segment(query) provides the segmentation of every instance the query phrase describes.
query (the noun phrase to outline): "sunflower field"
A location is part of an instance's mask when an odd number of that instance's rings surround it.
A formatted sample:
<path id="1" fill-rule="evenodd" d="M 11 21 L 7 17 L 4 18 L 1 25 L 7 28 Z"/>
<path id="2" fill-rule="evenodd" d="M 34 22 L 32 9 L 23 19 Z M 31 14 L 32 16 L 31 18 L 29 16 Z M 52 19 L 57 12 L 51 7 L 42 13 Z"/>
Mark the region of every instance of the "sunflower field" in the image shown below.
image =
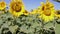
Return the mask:
<path id="1" fill-rule="evenodd" d="M 1 1 L 0 2 L 0 34 L 60 34 L 59 31 L 60 33 L 59 28 L 60 30 L 59 26 L 60 27 L 59 23 L 60 25 L 60 10 L 55 10 L 54 6 L 53 2 L 52 4 L 49 0 L 46 0 L 46 3 L 42 2 L 41 1 L 41 6 L 40 6 L 36 9 L 34 9 L 31 11 L 30 12 L 26 10 L 23 2 L 21 1 L 23 0 L 11 0 L 10 4 L 8 5 L 9 7 L 7 11 L 6 7 L 7 9 L 7 5 L 5 1 L 3 0 Z"/>

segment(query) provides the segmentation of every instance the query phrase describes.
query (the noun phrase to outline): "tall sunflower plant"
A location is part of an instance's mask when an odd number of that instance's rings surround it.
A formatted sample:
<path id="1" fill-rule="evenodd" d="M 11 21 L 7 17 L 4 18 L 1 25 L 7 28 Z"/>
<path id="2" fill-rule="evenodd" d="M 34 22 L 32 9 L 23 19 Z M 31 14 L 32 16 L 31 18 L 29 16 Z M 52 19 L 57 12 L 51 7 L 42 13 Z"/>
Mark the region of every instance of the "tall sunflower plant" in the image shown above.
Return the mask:
<path id="1" fill-rule="evenodd" d="M 41 4 L 41 8 L 40 9 L 41 13 L 39 14 L 42 14 L 38 17 L 42 19 L 42 23 L 41 21 L 42 25 L 43 28 L 48 28 L 52 27 L 55 28 L 55 22 L 56 24 L 55 17 L 55 12 L 54 5 L 50 2 L 48 1 L 45 3 L 42 2 Z M 51 27 L 48 27 L 49 26 Z"/>
<path id="2" fill-rule="evenodd" d="M 57 23 L 60 24 L 60 10 L 56 10 L 55 13 L 55 17 L 57 18 L 55 18 Z"/>

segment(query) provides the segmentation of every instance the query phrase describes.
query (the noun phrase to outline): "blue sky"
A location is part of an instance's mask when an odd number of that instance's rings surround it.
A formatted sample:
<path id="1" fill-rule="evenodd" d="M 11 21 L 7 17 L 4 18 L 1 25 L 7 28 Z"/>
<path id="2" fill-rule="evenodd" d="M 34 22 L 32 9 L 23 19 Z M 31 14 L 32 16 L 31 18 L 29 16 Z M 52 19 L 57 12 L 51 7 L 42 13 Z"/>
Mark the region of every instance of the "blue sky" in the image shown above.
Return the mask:
<path id="1" fill-rule="evenodd" d="M 29 11 L 31 11 L 31 9 L 35 9 L 42 4 L 39 4 L 42 2 L 46 2 L 46 0 L 22 0 L 25 6 L 25 9 Z M 54 5 L 55 9 L 60 9 L 60 3 L 56 2 L 52 0 L 49 1 L 52 2 Z M 5 0 L 8 5 L 10 2 L 10 0 Z"/>

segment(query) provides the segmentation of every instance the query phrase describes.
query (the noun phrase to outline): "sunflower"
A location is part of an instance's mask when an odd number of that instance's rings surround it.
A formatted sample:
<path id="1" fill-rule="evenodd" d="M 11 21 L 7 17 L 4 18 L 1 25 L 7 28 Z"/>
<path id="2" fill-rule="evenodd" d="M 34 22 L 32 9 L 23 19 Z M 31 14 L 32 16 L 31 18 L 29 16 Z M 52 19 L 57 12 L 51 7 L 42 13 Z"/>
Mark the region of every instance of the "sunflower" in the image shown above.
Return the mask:
<path id="1" fill-rule="evenodd" d="M 31 14 L 37 14 L 37 10 L 35 9 L 33 10 L 32 10 Z"/>
<path id="2" fill-rule="evenodd" d="M 55 16 L 58 18 L 60 18 L 60 10 L 58 10 L 55 12 Z"/>
<path id="3" fill-rule="evenodd" d="M 48 11 L 44 12 L 41 14 L 41 18 L 46 22 L 51 21 L 54 19 L 54 13 L 52 12 L 46 12 Z"/>
<path id="4" fill-rule="evenodd" d="M 23 14 L 26 15 L 30 14 L 29 13 L 26 9 Z"/>
<path id="5" fill-rule="evenodd" d="M 20 1 L 11 1 L 10 5 L 10 9 L 9 10 L 11 14 L 12 12 L 13 16 L 14 16 L 18 17 L 23 14 L 24 10 L 24 6 L 22 2 Z"/>
<path id="6" fill-rule="evenodd" d="M 0 10 L 4 10 L 6 7 L 6 3 L 3 1 L 1 1 L 0 4 Z"/>
<path id="7" fill-rule="evenodd" d="M 45 22 L 52 21 L 54 18 L 54 13 L 55 9 L 54 11 L 54 5 L 49 2 L 47 2 L 43 7 L 42 5 L 42 9 L 41 7 L 42 11 L 41 16 L 40 16 L 44 21 Z"/>

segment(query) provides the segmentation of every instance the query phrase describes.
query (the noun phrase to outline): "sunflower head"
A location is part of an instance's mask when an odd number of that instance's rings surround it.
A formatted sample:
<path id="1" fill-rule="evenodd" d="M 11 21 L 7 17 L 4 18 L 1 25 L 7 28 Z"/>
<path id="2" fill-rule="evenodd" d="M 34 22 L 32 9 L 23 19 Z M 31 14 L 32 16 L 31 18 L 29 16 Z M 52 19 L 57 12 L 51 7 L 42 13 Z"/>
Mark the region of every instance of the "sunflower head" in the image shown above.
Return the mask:
<path id="1" fill-rule="evenodd" d="M 19 5 L 22 3 L 19 2 L 15 2 L 11 4 L 14 4 L 14 6 L 11 6 L 12 10 L 17 11 L 15 12 L 20 12 L 21 11 L 21 7 L 23 6 Z"/>
<path id="2" fill-rule="evenodd" d="M 60 18 L 60 10 L 57 10 L 55 13 L 55 15 L 56 17 Z"/>
<path id="3" fill-rule="evenodd" d="M 30 14 L 29 13 L 26 9 L 23 14 L 26 15 Z"/>
<path id="4" fill-rule="evenodd" d="M 43 12 L 44 15 L 49 16 L 51 15 L 51 11 L 47 10 Z"/>
<path id="5" fill-rule="evenodd" d="M 32 10 L 31 14 L 35 14 L 33 15 L 37 14 L 38 11 L 35 9 L 33 10 Z"/>
<path id="6" fill-rule="evenodd" d="M 0 4 L 0 10 L 2 10 L 6 8 L 6 3 L 3 1 L 1 1 Z"/>
<path id="7" fill-rule="evenodd" d="M 52 3 L 48 2 L 46 4 L 42 5 L 42 9 L 41 7 L 42 11 L 41 16 L 40 16 L 44 21 L 45 22 L 52 21 L 54 18 L 54 9 L 51 8 L 54 8 L 54 4 L 53 6 Z"/>
<path id="8" fill-rule="evenodd" d="M 47 5 L 46 3 L 43 7 L 42 5 L 43 14 L 47 16 L 50 16 L 51 14 L 51 8 L 48 6 L 50 6 L 49 2 Z"/>
<path id="9" fill-rule="evenodd" d="M 24 6 L 22 2 L 18 1 L 12 1 L 10 4 L 10 11 L 13 15 L 19 17 L 22 13 L 23 15 L 24 10 Z"/>

